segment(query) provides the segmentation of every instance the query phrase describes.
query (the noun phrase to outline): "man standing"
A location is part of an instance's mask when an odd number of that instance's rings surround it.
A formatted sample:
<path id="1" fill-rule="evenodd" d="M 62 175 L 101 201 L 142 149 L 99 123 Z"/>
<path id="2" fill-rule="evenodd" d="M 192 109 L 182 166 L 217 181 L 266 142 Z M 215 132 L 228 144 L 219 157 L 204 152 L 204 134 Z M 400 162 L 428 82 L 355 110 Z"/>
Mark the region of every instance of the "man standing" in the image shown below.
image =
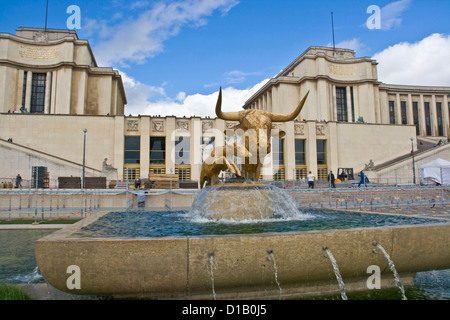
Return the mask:
<path id="1" fill-rule="evenodd" d="M 21 176 L 20 175 L 19 173 L 16 178 L 15 185 L 16 183 L 16 188 L 20 188 L 21 190 L 22 186 L 22 180 L 23 180 Z"/>
<path id="2" fill-rule="evenodd" d="M 335 183 L 335 177 L 332 171 L 331 170 L 328 176 L 328 180 L 330 183 L 330 187 L 332 188 L 336 188 Z"/>
<path id="3" fill-rule="evenodd" d="M 309 188 L 314 189 L 314 185 L 315 177 L 310 170 L 308 176 L 307 174 L 308 182 L 308 190 Z"/>

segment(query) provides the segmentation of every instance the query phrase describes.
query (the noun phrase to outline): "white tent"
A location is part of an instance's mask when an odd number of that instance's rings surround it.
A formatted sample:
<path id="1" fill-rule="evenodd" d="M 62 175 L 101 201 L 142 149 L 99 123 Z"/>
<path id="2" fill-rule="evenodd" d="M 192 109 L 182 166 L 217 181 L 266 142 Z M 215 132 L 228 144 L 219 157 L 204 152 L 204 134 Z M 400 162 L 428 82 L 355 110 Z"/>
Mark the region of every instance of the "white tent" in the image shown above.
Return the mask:
<path id="1" fill-rule="evenodd" d="M 432 181 L 436 183 L 443 184 L 447 185 L 450 184 L 450 162 L 442 159 L 437 159 L 430 162 L 420 167 L 420 171 L 422 180 L 428 181 Z"/>

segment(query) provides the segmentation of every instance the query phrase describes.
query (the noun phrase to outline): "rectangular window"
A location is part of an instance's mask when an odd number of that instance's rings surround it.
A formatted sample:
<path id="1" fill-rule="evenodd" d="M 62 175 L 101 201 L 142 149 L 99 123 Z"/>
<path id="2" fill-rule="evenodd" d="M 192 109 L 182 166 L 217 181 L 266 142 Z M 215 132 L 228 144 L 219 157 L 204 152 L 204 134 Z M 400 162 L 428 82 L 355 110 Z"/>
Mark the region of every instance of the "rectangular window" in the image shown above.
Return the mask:
<path id="1" fill-rule="evenodd" d="M 302 166 L 306 165 L 305 146 L 305 140 L 301 139 L 296 139 L 295 142 L 295 162 L 296 166 Z"/>
<path id="2" fill-rule="evenodd" d="M 166 138 L 164 137 L 150 137 L 150 164 L 153 165 L 164 165 L 165 163 L 166 147 Z"/>
<path id="3" fill-rule="evenodd" d="M 25 108 L 26 98 L 26 93 L 27 77 L 27 73 L 28 72 L 24 71 L 23 83 L 22 98 L 22 102 L 21 107 L 24 108 Z"/>
<path id="4" fill-rule="evenodd" d="M 175 164 L 178 165 L 190 165 L 190 137 L 176 137 L 175 140 Z"/>
<path id="5" fill-rule="evenodd" d="M 413 102 L 413 118 L 414 124 L 416 127 L 416 135 L 420 135 L 419 120 L 418 103 L 419 102 Z"/>
<path id="6" fill-rule="evenodd" d="M 441 102 L 437 102 L 436 105 L 437 120 L 438 124 L 438 136 L 443 136 L 444 134 L 443 129 L 443 125 L 442 108 L 442 104 Z"/>
<path id="7" fill-rule="evenodd" d="M 389 112 L 390 124 L 395 124 L 395 101 L 389 101 Z"/>
<path id="8" fill-rule="evenodd" d="M 190 166 L 181 165 L 177 165 L 176 167 L 175 165 L 175 174 L 178 175 L 179 179 L 179 181 L 190 181 L 191 179 L 191 170 Z"/>
<path id="9" fill-rule="evenodd" d="M 347 103 L 346 87 L 336 87 L 336 95 L 337 115 L 337 121 L 340 122 L 348 122 Z"/>
<path id="10" fill-rule="evenodd" d="M 46 78 L 46 74 L 33 73 L 32 76 L 31 100 L 30 109 L 30 113 L 44 113 L 45 98 Z"/>
<path id="11" fill-rule="evenodd" d="M 406 125 L 407 123 L 407 105 L 406 101 L 401 101 L 401 114 L 402 124 Z"/>
<path id="12" fill-rule="evenodd" d="M 273 171 L 273 180 L 277 181 L 284 180 L 285 178 L 284 156 L 284 139 L 273 139 L 272 145 L 273 163 L 274 166 Z"/>
<path id="13" fill-rule="evenodd" d="M 140 136 L 125 136 L 124 157 L 124 163 L 126 164 L 135 165 L 139 165 L 140 163 Z"/>
<path id="14" fill-rule="evenodd" d="M 431 119 L 430 106 L 430 102 L 425 102 L 425 118 L 426 130 L 426 134 L 427 136 L 431 136 L 432 135 L 431 126 Z"/>
<path id="15" fill-rule="evenodd" d="M 320 166 L 327 165 L 327 159 L 326 144 L 326 140 L 317 140 L 317 165 Z"/>
<path id="16" fill-rule="evenodd" d="M 273 165 L 276 166 L 283 166 L 284 164 L 284 140 L 282 139 L 273 139 L 272 147 L 273 159 Z"/>
<path id="17" fill-rule="evenodd" d="M 350 88 L 351 92 L 351 104 L 352 120 L 354 122 L 356 122 L 355 115 L 355 109 L 354 92 L 353 87 Z"/>

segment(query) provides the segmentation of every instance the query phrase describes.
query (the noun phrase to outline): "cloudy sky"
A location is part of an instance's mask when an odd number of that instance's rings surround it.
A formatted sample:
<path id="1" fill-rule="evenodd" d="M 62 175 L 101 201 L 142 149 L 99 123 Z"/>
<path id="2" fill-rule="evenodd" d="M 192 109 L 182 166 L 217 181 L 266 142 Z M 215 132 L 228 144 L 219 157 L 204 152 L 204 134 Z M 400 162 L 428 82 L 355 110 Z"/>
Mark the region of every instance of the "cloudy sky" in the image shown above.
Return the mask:
<path id="1" fill-rule="evenodd" d="M 275 76 L 310 46 L 332 46 L 331 11 L 334 17 L 335 46 L 356 50 L 357 57 L 370 56 L 379 62 L 379 80 L 386 83 L 443 86 L 450 86 L 450 1 L 444 0 L 317 0 L 313 1 L 293 0 L 102 0 L 49 0 L 48 28 L 67 28 L 79 18 L 74 11 L 67 10 L 72 4 L 79 7 L 80 28 L 76 30 L 80 39 L 89 40 L 98 64 L 115 68 L 122 74 L 128 101 L 125 114 L 141 115 L 214 116 L 214 108 L 220 86 L 224 87 L 224 110 L 230 111 L 239 110 L 247 99 L 266 82 Z M 1 0 L 0 31 L 14 34 L 17 27 L 44 27 L 47 0 Z"/>

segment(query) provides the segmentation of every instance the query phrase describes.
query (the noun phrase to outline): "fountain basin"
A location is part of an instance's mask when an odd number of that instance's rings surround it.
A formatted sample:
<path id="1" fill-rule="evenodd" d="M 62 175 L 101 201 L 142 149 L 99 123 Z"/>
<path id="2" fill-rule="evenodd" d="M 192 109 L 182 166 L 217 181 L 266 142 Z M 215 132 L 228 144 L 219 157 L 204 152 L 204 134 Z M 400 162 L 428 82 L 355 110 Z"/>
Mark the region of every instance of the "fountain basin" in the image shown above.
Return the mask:
<path id="1" fill-rule="evenodd" d="M 214 288 L 216 299 L 243 298 L 263 298 L 278 297 L 280 290 L 274 276 L 274 265 L 268 258 L 270 252 L 275 257 L 277 266 L 277 280 L 283 290 L 284 297 L 340 291 L 331 264 L 324 254 L 324 245 L 332 252 L 348 289 L 366 289 L 367 268 L 372 265 L 380 266 L 381 280 L 392 281 L 392 275 L 384 255 L 373 253 L 374 241 L 384 247 L 389 254 L 402 278 L 420 271 L 450 268 L 450 223 L 332 230 L 276 233 L 145 238 L 80 238 L 75 235 L 81 228 L 94 222 L 104 214 L 88 218 L 37 241 L 35 247 L 37 262 L 42 275 L 51 286 L 63 292 L 85 295 L 106 295 L 121 298 L 180 299 L 213 299 L 210 269 L 211 255 L 214 262 Z M 68 266 L 79 266 L 80 289 L 69 289 L 68 280 L 71 275 Z"/>

